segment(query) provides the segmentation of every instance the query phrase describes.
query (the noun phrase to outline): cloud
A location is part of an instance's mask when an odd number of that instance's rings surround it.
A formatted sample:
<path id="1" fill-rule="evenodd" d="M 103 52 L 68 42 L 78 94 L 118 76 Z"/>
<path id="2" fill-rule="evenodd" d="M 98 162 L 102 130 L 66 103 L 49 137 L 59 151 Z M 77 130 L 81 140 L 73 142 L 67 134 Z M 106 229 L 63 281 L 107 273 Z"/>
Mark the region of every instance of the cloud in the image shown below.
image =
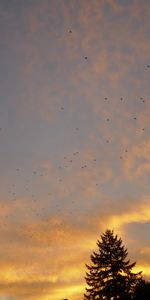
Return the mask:
<path id="1" fill-rule="evenodd" d="M 138 222 L 144 223 L 149 221 L 150 215 L 147 199 L 134 203 L 130 201 L 123 201 L 124 205 L 112 204 L 111 199 L 106 201 L 105 207 L 97 203 L 89 213 L 76 216 L 76 220 L 71 219 L 64 216 L 50 216 L 45 219 L 24 219 L 23 224 L 12 226 L 10 220 L 7 224 L 7 229 L 3 238 L 5 242 L 0 252 L 1 262 L 1 270 L 0 274 L 1 290 L 4 295 L 6 291 L 18 299 L 33 299 L 40 296 L 43 300 L 49 295 L 50 299 L 56 299 L 62 294 L 72 296 L 83 293 L 85 284 L 84 280 L 85 266 L 89 259 L 91 251 L 96 248 L 96 242 L 99 233 L 103 232 L 107 228 L 114 228 L 121 236 L 125 234 L 126 230 L 126 225 Z M 143 265 L 143 274 L 149 276 L 149 266 L 144 261 L 144 254 L 146 259 L 148 249 L 143 250 L 143 259 L 142 264 L 138 264 L 137 269 Z M 7 246 L 10 236 L 13 236 L 13 243 L 11 243 L 11 252 L 8 251 Z M 20 210 L 19 206 L 16 205 L 16 209 Z M 135 253 L 131 254 L 134 258 Z M 1 228 L 1 236 L 3 230 Z"/>
<path id="2" fill-rule="evenodd" d="M 85 283 L 84 280 L 85 264 L 90 258 L 91 251 L 95 249 L 97 236 L 107 228 L 112 228 L 127 241 L 133 258 L 138 259 L 137 268 L 143 269 L 144 276 L 149 276 L 149 248 L 144 234 L 135 233 L 133 229 L 149 224 L 150 215 L 149 204 L 149 159 L 150 155 L 149 130 L 149 73 L 145 66 L 149 59 L 149 5 L 147 1 L 123 1 L 110 0 L 106 1 L 51 1 L 43 0 L 16 7 L 10 4 L 1 10 L 2 21 L 6 24 L 6 31 L 3 35 L 3 41 L 6 47 L 3 73 L 5 86 L 4 97 L 7 113 L 4 117 L 7 129 L 2 142 L 2 151 L 6 156 L 4 163 L 5 169 L 1 181 L 1 220 L 0 235 L 1 239 L 0 260 L 1 267 L 0 276 L 0 294 L 12 295 L 8 299 L 34 300 L 39 299 L 82 298 Z M 19 163 L 22 167 L 16 176 L 13 167 Z M 140 101 L 141 95 L 146 102 Z"/>
<path id="3" fill-rule="evenodd" d="M 124 163 L 124 169 L 125 173 L 130 180 L 134 180 L 136 178 L 140 178 L 148 174 L 150 170 L 149 158 L 150 152 L 150 143 L 149 139 L 145 139 L 145 141 L 138 142 L 138 143 L 133 145 L 130 150 L 129 153 L 129 154 Z"/>

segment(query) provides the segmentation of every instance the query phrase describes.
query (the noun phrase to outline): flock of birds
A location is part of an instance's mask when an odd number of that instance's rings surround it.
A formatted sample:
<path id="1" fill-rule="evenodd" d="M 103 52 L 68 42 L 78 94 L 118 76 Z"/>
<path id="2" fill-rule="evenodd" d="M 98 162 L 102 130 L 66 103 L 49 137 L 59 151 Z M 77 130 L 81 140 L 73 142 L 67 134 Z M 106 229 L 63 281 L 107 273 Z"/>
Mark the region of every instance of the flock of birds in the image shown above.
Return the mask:
<path id="1" fill-rule="evenodd" d="M 69 168 L 70 165 L 73 165 L 74 159 L 76 156 L 80 156 L 80 151 L 78 150 L 73 153 L 73 157 L 69 157 L 68 157 L 65 155 L 64 154 L 63 161 L 64 162 L 60 162 L 58 168 L 60 170 Z M 11 197 L 12 201 L 16 201 L 17 199 L 16 186 L 13 184 L 11 188 L 8 192 Z M 87 169 L 90 164 L 90 166 L 91 168 L 91 161 L 81 163 L 80 168 L 83 169 Z M 36 170 L 34 170 L 33 173 L 34 176 L 44 177 L 45 174 Z M 146 104 L 146 99 L 145 99 L 142 97 L 140 97 L 140 99 L 141 103 Z M 17 166 L 16 171 L 17 173 L 21 173 L 21 168 Z M 31 194 L 31 198 L 35 199 L 32 201 L 36 202 L 35 195 L 34 196 L 32 192 Z M 111 121 L 110 117 L 107 117 L 105 121 L 110 123 Z M 41 215 L 37 212 L 35 208 L 31 210 L 36 213 L 37 216 Z M 61 106 L 59 110 L 63 111 L 65 110 L 65 106 Z M 97 158 L 93 157 L 92 161 L 95 162 L 99 161 L 98 160 Z M 63 182 L 63 178 L 58 178 L 59 183 Z M 135 121 L 137 120 L 137 116 L 132 116 L 133 120 Z M 122 97 L 120 97 L 120 101 L 123 102 L 126 100 Z M 119 157 L 120 161 L 121 160 L 123 159 L 123 155 L 122 153 Z M 26 192 L 29 191 L 29 186 L 26 186 L 25 189 Z M 104 97 L 104 101 L 109 101 L 109 99 L 108 97 Z M 106 140 L 106 144 L 110 143 L 110 141 L 107 137 Z M 70 35 L 71 34 L 74 32 L 71 29 L 68 31 Z M 81 130 L 80 129 L 78 126 L 74 129 L 77 131 Z M 84 60 L 88 60 L 88 56 L 84 56 Z M 125 149 L 124 152 L 125 153 L 127 154 L 128 153 L 128 149 Z M 147 63 L 146 68 L 150 68 L 150 65 L 148 64 Z M 140 129 L 144 132 L 145 130 L 144 126 L 143 128 Z M 2 127 L 0 127 L 0 131 L 2 131 Z M 96 181 L 95 185 L 97 186 L 98 184 Z M 52 195 L 50 194 L 52 193 L 48 193 L 48 196 Z M 42 214 L 44 209 L 45 208 L 42 208 Z M 29 183 L 29 180 L 27 180 L 27 183 Z M 8 218 L 8 215 L 6 215 L 6 218 Z"/>
<path id="2" fill-rule="evenodd" d="M 24 189 L 23 193 L 24 193 L 23 197 L 26 196 L 29 200 L 23 213 L 26 213 L 24 217 L 19 221 L 23 223 L 19 227 L 25 231 L 29 239 L 34 239 L 35 236 L 41 238 L 41 235 L 44 235 L 44 231 L 38 230 L 36 228 L 40 229 L 40 220 L 42 219 L 49 224 L 49 215 L 51 212 L 52 202 L 56 201 L 53 204 L 53 208 L 57 216 L 64 212 L 63 204 L 56 200 L 57 195 L 57 191 L 54 189 L 47 191 L 44 196 L 47 199 L 43 201 L 43 200 L 38 192 L 39 188 L 38 189 L 39 180 L 44 181 L 47 175 L 47 171 L 39 169 L 35 169 L 37 170 L 32 170 L 28 177 L 31 179 L 25 179 Z M 63 184 L 67 185 L 68 184 L 67 180 L 71 174 L 69 172 L 65 178 L 64 174 L 65 170 L 72 170 L 74 167 L 84 171 L 85 170 L 89 169 L 89 171 L 94 168 L 95 168 L 96 164 L 99 164 L 99 157 L 93 157 L 84 161 L 83 160 L 84 155 L 78 146 L 78 150 L 69 155 L 64 154 L 61 158 L 57 165 L 56 170 L 57 168 L 56 174 L 51 174 L 54 178 L 56 182 L 56 186 Z M 22 166 L 18 166 L 15 170 L 16 174 L 14 174 L 14 183 L 10 187 L 8 191 L 8 199 L 13 206 L 17 202 L 19 198 L 21 199 L 20 191 L 17 193 L 18 183 L 18 178 L 24 178 L 25 174 L 23 174 Z M 3 213 L 3 217 L 1 220 L 1 228 L 6 229 L 9 223 L 9 218 L 11 222 L 13 212 L 9 211 L 10 212 Z M 35 217 L 35 219 L 38 219 L 35 227 L 29 226 L 25 226 L 24 223 L 28 223 L 28 216 L 29 214 Z M 72 201 L 72 206 L 67 210 L 71 217 L 73 212 L 78 205 L 73 199 Z M 125 154 L 126 156 L 129 151 L 130 150 L 125 148 L 123 153 L 120 154 L 119 159 L 123 160 Z M 140 102 L 147 105 L 147 99 L 140 97 Z M 136 114 L 135 116 L 131 116 L 131 118 L 135 123 L 139 117 Z M 109 115 L 105 121 L 111 124 L 111 119 Z M 109 102 L 109 97 L 104 97 L 103 101 L 110 103 Z M 65 111 L 65 106 L 60 106 L 60 110 L 61 112 Z M 119 101 L 123 103 L 125 101 L 124 97 L 120 97 Z M 111 143 L 110 139 L 106 138 L 105 143 L 110 144 Z M 75 127 L 75 132 L 80 132 L 80 127 Z M 37 181 L 37 190 L 35 189 L 35 194 L 33 191 L 33 182 L 35 188 Z M 95 180 L 95 186 L 97 187 L 99 184 L 98 180 Z M 84 56 L 84 60 L 88 61 L 88 56 Z M 145 132 L 145 127 L 141 127 L 141 131 Z M 146 68 L 150 68 L 150 64 L 146 64 Z M 1 205 L 1 209 L 5 208 L 5 204 Z M 61 224 L 56 224 L 57 227 L 62 226 L 62 222 Z M 72 34 L 72 30 L 69 30 L 69 34 Z M 2 131 L 2 127 L 0 127 L 0 131 Z M 14 210 L 14 215 L 16 213 Z M 84 187 L 81 189 L 84 190 Z"/>
<path id="3" fill-rule="evenodd" d="M 63 208 L 61 204 L 60 206 L 58 202 L 55 198 L 55 195 L 57 195 L 57 191 L 51 190 L 45 196 L 48 200 L 46 205 L 46 201 L 43 201 L 43 204 L 38 206 L 37 204 L 41 200 L 41 196 L 38 195 L 38 183 L 40 177 L 44 181 L 45 176 L 47 176 L 45 170 L 35 169 L 37 170 L 33 170 L 29 177 L 31 179 L 26 179 L 25 183 L 24 192 L 30 200 L 29 204 L 26 209 L 27 214 L 31 214 L 38 218 L 49 221 L 48 214 L 51 208 L 50 204 L 52 200 L 56 202 L 54 206 L 55 208 L 55 214 L 59 214 L 63 213 Z M 84 161 L 82 161 L 83 155 L 82 151 L 78 150 L 79 151 L 75 151 L 70 155 L 64 155 L 60 161 L 57 165 L 57 175 L 56 179 L 57 185 L 63 184 L 67 185 L 66 178 L 63 178 L 65 170 L 72 170 L 74 167 L 82 170 L 89 169 L 89 171 L 96 167 L 92 164 L 99 164 L 99 157 L 94 157 Z M 17 179 L 15 184 L 14 182 L 8 191 L 9 197 L 12 203 L 17 201 L 20 197 L 17 191 L 17 185 L 18 175 L 20 178 L 23 174 L 23 171 L 21 167 L 17 167 L 15 171 L 17 176 L 13 177 Z M 3 223 L 3 227 L 7 226 L 8 218 L 12 219 L 11 218 L 12 214 L 5 213 L 4 217 L 5 221 Z M 33 181 L 37 181 L 37 191 L 33 194 Z M 142 97 L 140 97 L 140 101 L 145 104 L 146 100 Z M 94 185 L 98 187 L 99 183 L 97 179 Z M 122 153 L 119 158 L 121 160 L 125 157 Z M 124 153 L 127 154 L 129 150 L 124 148 Z M 110 118 L 106 118 L 106 122 L 110 122 Z M 106 143 L 110 143 L 110 139 L 106 139 Z M 109 100 L 106 96 L 103 101 L 107 101 Z M 134 116 L 133 119 L 135 121 L 137 120 L 137 116 Z M 121 102 L 125 100 L 121 96 L 120 100 Z M 65 107 L 61 107 L 61 111 L 65 110 Z M 78 126 L 74 130 L 79 131 Z M 70 209 L 75 210 L 75 206 Z M 69 211 L 70 216 L 73 211 Z M 146 130 L 143 126 L 142 131 Z M 73 205 L 76 202 L 72 201 Z M 31 235 L 33 238 L 33 233 Z M 81 189 L 84 190 L 84 187 Z M 69 176 L 69 172 L 67 176 Z"/>
<path id="4" fill-rule="evenodd" d="M 70 167 L 70 165 L 73 165 L 74 159 L 76 156 L 80 157 L 80 151 L 78 150 L 73 153 L 72 157 L 68 157 L 67 155 L 64 155 L 63 160 L 63 162 L 60 162 L 58 166 L 58 168 L 59 170 L 66 169 Z M 17 199 L 16 187 L 14 183 L 11 188 L 8 192 L 11 197 L 12 201 L 16 201 Z M 91 168 L 91 161 L 88 161 L 81 163 L 80 166 L 81 169 L 86 169 L 90 166 Z M 42 171 L 38 172 L 37 170 L 34 170 L 32 174 L 32 175 L 42 177 L 46 176 L 45 175 Z M 40 216 L 40 212 L 37 211 L 36 208 L 32 208 L 32 212 L 33 212 L 37 215 L 35 216 Z M 33 202 L 35 203 L 37 201 L 35 196 L 32 192 L 31 194 L 31 198 L 33 198 Z M 142 97 L 138 98 L 140 99 L 141 103 L 146 104 L 146 99 L 145 99 Z M 16 171 L 17 173 L 21 173 L 21 168 L 17 166 Z M 92 161 L 95 163 L 99 160 L 98 159 L 94 157 L 93 157 Z M 107 117 L 105 121 L 110 123 L 111 121 L 110 117 Z M 61 106 L 59 110 L 63 111 L 65 110 L 65 106 Z M 63 178 L 58 178 L 58 182 L 60 183 L 63 182 Z M 120 97 L 120 102 L 124 102 L 126 100 L 122 97 Z M 29 186 L 26 186 L 25 189 L 26 192 L 30 190 Z M 133 120 L 135 121 L 137 120 L 137 116 L 132 116 Z M 121 160 L 123 159 L 123 155 L 122 153 L 119 157 L 120 161 Z M 109 101 L 109 99 L 108 97 L 104 97 L 104 101 Z M 106 139 L 106 144 L 110 143 L 110 139 Z M 72 30 L 68 30 L 69 34 L 73 34 Z M 88 60 L 88 56 L 84 56 L 84 60 Z M 128 153 L 128 149 L 125 149 L 124 152 L 125 153 L 127 154 Z M 75 130 L 78 131 L 80 130 L 79 127 L 76 127 Z M 150 68 L 150 65 L 148 64 L 147 63 L 146 68 Z M 42 208 L 42 214 L 45 209 L 46 211 L 46 206 L 45 208 Z M 143 128 L 140 129 L 144 132 L 145 130 L 144 126 Z M 29 180 L 25 180 L 27 181 L 25 182 L 29 184 Z M 0 131 L 2 131 L 2 127 L 0 127 Z M 98 184 L 96 181 L 95 185 L 97 186 Z M 52 195 L 50 194 L 52 193 L 48 193 L 48 196 Z M 6 215 L 5 218 L 8 218 L 8 215 Z M 79 165 L 79 161 L 80 161 L 79 159 L 78 163 Z"/>

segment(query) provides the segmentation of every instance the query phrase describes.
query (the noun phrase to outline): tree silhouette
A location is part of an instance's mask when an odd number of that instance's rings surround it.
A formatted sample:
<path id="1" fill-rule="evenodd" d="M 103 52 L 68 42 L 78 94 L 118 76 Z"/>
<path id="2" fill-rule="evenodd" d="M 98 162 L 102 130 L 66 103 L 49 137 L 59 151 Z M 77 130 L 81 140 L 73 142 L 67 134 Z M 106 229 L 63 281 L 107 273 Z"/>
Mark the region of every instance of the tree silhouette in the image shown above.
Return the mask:
<path id="1" fill-rule="evenodd" d="M 84 299 L 95 300 L 115 300 L 117 299 L 122 300 L 126 300 L 133 299 L 135 289 L 141 277 L 141 272 L 135 274 L 131 272 L 132 268 L 135 266 L 135 262 L 131 264 L 127 258 L 128 254 L 127 250 L 122 244 L 122 240 L 110 230 L 106 230 L 106 232 L 101 235 L 101 241 L 97 240 L 97 244 L 99 252 L 96 254 L 95 250 L 91 256 L 92 266 L 86 265 L 88 271 L 85 278 L 86 282 L 89 287 L 86 288 L 86 292 L 84 295 Z"/>
<path id="2" fill-rule="evenodd" d="M 137 286 L 135 291 L 135 295 L 134 300 L 139 300 L 144 299 L 142 300 L 150 299 L 150 282 L 144 281 L 146 280 L 141 279 L 139 282 L 139 284 Z"/>

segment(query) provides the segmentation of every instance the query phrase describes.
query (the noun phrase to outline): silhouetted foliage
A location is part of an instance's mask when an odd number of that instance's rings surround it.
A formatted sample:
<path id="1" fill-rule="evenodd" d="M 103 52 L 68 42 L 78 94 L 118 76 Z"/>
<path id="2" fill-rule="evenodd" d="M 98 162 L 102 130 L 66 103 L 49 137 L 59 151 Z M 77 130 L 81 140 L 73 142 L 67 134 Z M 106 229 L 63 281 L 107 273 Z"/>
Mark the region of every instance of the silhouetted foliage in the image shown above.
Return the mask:
<path id="1" fill-rule="evenodd" d="M 127 258 L 128 254 L 127 250 L 122 244 L 122 240 L 110 230 L 106 230 L 106 232 L 101 235 L 101 241 L 97 240 L 97 244 L 99 252 L 96 254 L 95 250 L 91 256 L 92 266 L 86 265 L 88 271 L 85 278 L 88 288 L 86 288 L 86 294 L 84 294 L 84 299 L 95 300 L 115 300 L 117 299 L 122 300 L 126 300 L 133 299 L 136 287 L 141 277 L 141 272 L 136 274 L 131 272 L 132 268 L 135 266 L 135 262 L 131 264 Z"/>
<path id="2" fill-rule="evenodd" d="M 135 292 L 135 296 L 134 300 L 149 300 L 150 298 L 150 282 L 144 281 L 146 280 L 141 279 L 139 282 L 139 283 L 136 288 Z"/>

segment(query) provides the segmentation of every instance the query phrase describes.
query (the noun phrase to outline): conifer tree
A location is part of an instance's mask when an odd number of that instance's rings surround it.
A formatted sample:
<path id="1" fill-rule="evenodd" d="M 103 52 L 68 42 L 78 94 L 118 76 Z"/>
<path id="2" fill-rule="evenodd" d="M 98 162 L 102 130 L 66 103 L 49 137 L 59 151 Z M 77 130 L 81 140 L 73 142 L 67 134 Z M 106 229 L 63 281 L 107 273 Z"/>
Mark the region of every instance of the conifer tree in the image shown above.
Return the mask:
<path id="1" fill-rule="evenodd" d="M 132 269 L 136 263 L 130 263 L 130 260 L 127 259 L 128 254 L 127 250 L 122 244 L 122 240 L 110 230 L 106 230 L 106 232 L 101 235 L 101 241 L 97 240 L 97 244 L 99 252 L 96 254 L 95 250 L 91 256 L 92 266 L 86 265 L 87 270 L 85 279 L 88 286 L 84 295 L 84 299 L 95 300 L 126 300 L 133 299 L 135 288 L 138 282 L 141 277 L 141 272 L 137 273 L 132 273 Z"/>

